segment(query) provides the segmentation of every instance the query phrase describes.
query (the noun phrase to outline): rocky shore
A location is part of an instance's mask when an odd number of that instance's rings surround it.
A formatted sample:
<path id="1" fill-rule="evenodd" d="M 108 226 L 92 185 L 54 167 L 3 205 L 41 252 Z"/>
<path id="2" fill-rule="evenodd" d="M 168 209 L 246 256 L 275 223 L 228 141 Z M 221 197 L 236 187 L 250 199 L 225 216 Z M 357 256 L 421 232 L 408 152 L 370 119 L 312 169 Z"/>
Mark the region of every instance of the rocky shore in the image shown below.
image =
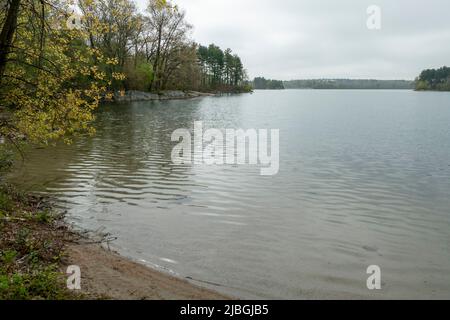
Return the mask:
<path id="1" fill-rule="evenodd" d="M 123 102 L 146 101 L 173 100 L 178 99 L 189 99 L 198 97 L 211 96 L 217 95 L 213 93 L 205 93 L 194 91 L 183 91 L 177 90 L 163 91 L 159 93 L 142 92 L 142 91 L 131 90 L 124 92 L 116 92 L 113 99 L 116 102 Z"/>

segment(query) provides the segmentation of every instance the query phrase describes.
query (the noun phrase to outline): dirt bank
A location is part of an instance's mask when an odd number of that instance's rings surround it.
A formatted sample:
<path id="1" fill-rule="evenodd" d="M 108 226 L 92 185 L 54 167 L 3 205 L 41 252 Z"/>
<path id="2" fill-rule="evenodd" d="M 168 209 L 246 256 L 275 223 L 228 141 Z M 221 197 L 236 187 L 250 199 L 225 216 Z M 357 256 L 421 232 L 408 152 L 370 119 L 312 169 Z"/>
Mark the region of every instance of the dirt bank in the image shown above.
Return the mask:
<path id="1" fill-rule="evenodd" d="M 185 281 L 160 272 L 129 260 L 111 251 L 106 250 L 98 245 L 86 244 L 76 244 L 68 244 L 66 252 L 68 256 L 67 261 L 68 265 L 78 265 L 81 270 L 81 282 L 82 292 L 90 296 L 97 296 L 101 298 L 106 298 L 124 300 L 223 300 L 231 299 L 230 298 L 210 290 L 199 287 Z"/>

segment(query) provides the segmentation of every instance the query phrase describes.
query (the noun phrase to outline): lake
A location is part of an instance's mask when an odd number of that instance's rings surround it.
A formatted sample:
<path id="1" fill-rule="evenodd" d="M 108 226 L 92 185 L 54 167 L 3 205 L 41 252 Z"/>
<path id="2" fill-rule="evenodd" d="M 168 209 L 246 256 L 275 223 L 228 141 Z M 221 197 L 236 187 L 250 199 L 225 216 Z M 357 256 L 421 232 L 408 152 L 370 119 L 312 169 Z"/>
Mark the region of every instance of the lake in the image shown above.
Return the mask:
<path id="1" fill-rule="evenodd" d="M 189 278 L 192 282 L 243 298 L 278 298 L 295 299 L 336 298 L 450 298 L 450 93 L 399 91 L 383 91 L 286 90 L 282 91 L 257 91 L 253 94 L 237 95 L 186 100 L 134 103 L 101 107 L 97 113 L 95 137 L 78 137 L 73 144 L 30 150 L 24 163 L 17 166 L 10 179 L 34 191 L 55 196 L 59 206 L 68 210 L 68 220 L 77 227 L 108 232 L 119 238 L 110 245 L 122 254 L 153 267 Z M 170 152 L 176 143 L 170 141 L 172 132 L 179 128 L 193 128 L 194 121 L 202 121 L 205 126 L 213 128 L 280 129 L 280 172 L 274 176 L 260 176 L 258 165 L 173 165 Z M 369 291 L 366 286 L 367 267 L 375 264 L 381 268 L 382 290 Z"/>

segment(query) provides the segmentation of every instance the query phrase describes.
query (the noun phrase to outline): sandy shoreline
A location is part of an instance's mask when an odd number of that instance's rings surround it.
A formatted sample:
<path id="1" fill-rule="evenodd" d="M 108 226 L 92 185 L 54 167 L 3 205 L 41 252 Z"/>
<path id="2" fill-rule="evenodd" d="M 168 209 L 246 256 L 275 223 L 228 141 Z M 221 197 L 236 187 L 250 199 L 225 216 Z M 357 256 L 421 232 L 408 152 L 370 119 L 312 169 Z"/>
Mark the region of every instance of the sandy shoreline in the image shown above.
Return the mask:
<path id="1" fill-rule="evenodd" d="M 121 256 L 113 251 L 109 251 L 97 244 L 88 244 L 68 243 L 66 249 L 67 259 L 67 265 L 78 265 L 81 270 L 81 292 L 91 296 L 96 296 L 102 299 L 133 300 L 230 300 L 232 298 L 208 289 L 197 286 L 186 281 L 153 269 L 130 260 Z"/>
<path id="2" fill-rule="evenodd" d="M 233 298 L 199 286 L 182 279 L 138 263 L 124 257 L 109 249 L 102 247 L 101 243 L 109 243 L 108 235 L 100 232 L 89 232 L 85 230 L 76 230 L 65 220 L 65 212 L 56 212 L 49 198 L 22 192 L 9 185 L 0 185 L 0 300 L 70 300 L 74 299 L 151 300 L 229 300 Z M 80 270 L 81 290 L 70 290 L 67 285 L 73 279 L 67 274 L 68 266 L 78 266 Z"/>

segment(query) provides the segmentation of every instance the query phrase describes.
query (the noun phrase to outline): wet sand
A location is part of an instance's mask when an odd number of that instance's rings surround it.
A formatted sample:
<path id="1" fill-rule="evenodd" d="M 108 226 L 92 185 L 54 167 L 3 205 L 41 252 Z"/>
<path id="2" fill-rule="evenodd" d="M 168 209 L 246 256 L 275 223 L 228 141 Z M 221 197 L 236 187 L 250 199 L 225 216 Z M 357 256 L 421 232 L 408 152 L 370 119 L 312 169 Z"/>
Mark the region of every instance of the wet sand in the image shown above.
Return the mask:
<path id="1" fill-rule="evenodd" d="M 78 265 L 81 270 L 81 292 L 91 296 L 96 296 L 102 299 L 133 300 L 230 300 L 231 298 L 208 289 L 202 288 L 186 281 L 152 269 L 125 258 L 112 251 L 109 251 L 96 244 L 69 244 L 66 251 L 68 256 L 68 265 Z"/>

